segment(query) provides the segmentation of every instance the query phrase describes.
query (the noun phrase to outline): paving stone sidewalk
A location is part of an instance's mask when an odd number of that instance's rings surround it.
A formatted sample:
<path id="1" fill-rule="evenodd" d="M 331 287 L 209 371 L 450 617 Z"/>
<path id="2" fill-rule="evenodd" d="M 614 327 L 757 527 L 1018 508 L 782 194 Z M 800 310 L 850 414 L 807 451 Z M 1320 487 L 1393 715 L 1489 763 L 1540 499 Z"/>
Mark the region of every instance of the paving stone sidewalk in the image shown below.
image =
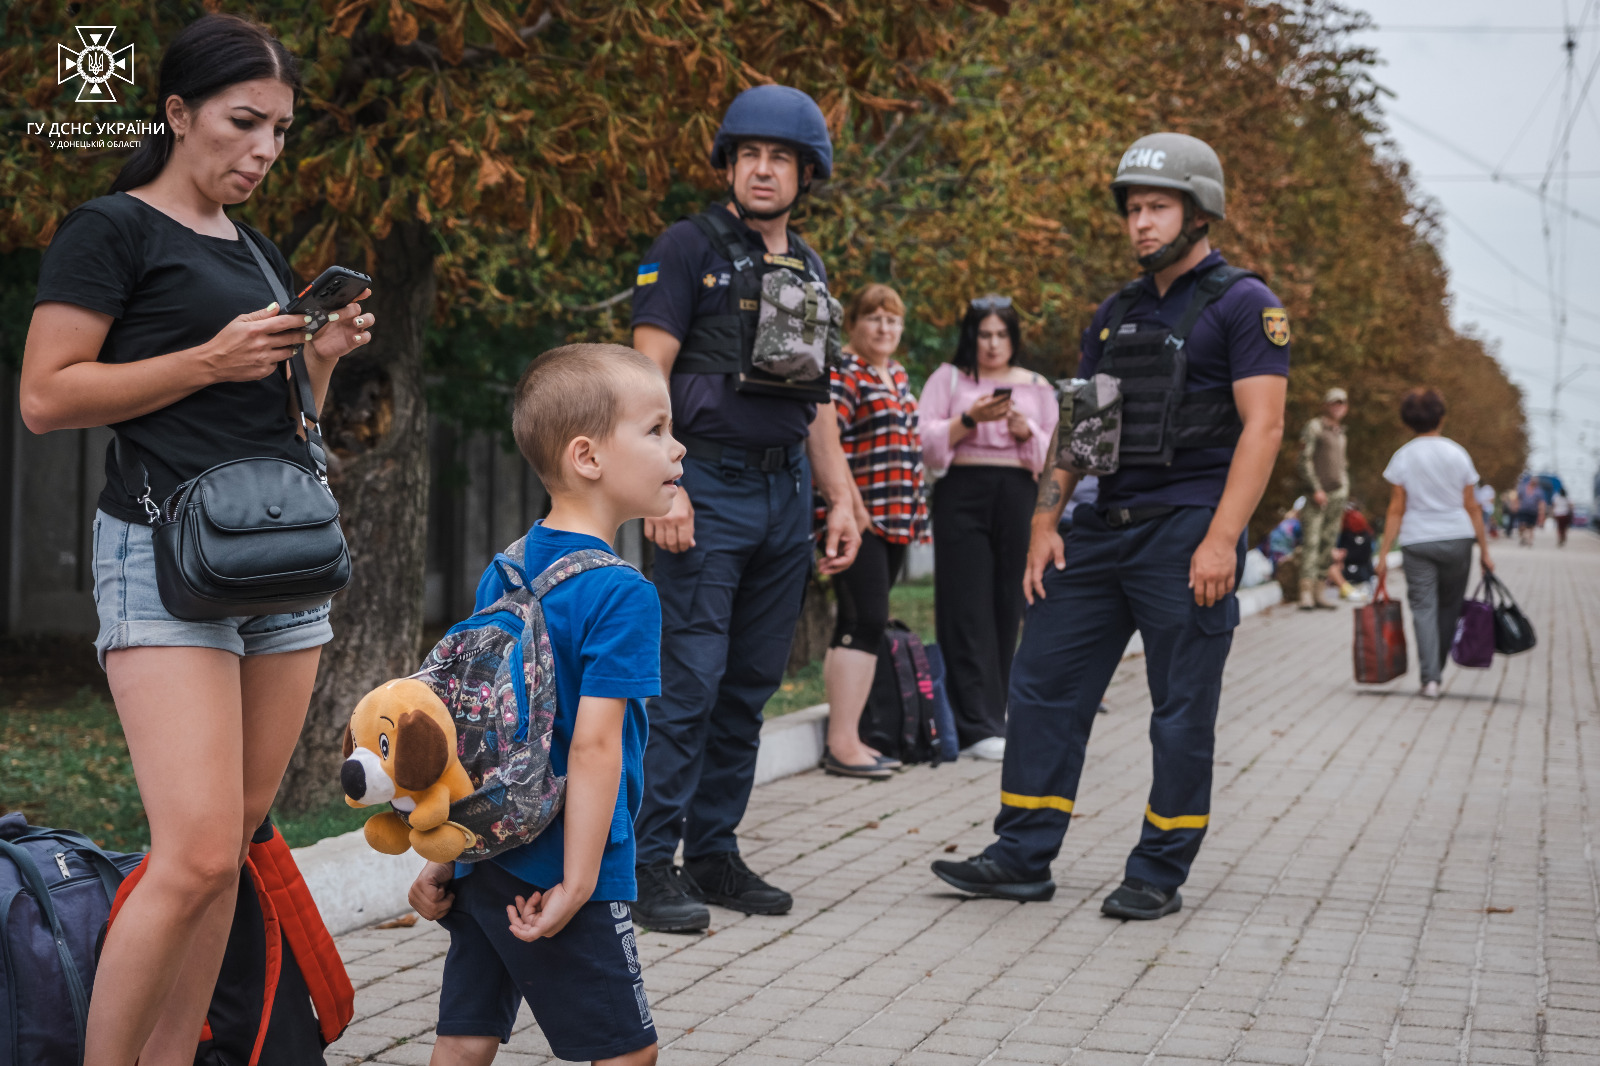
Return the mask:
<path id="1" fill-rule="evenodd" d="M 961 898 L 927 872 L 931 859 L 973 853 L 991 840 L 999 767 L 974 761 L 906 771 L 890 783 L 856 783 L 811 772 L 757 789 L 740 836 L 747 861 L 797 897 L 791 915 L 753 918 L 714 908 L 712 936 L 639 936 L 665 1066 L 836 1064 L 954 1066 L 1044 1064 L 1572 1064 L 1600 1064 L 1600 809 L 1600 536 L 1576 530 L 1562 552 L 1547 531 L 1533 550 L 1495 541 L 1499 570 L 1538 629 L 1540 647 L 1484 670 L 1447 669 L 1443 699 L 1421 700 L 1413 676 L 1380 688 L 1351 683 L 1350 611 L 1304 613 L 1281 606 L 1239 628 L 1223 695 L 1211 830 L 1177 914 L 1153 923 L 1119 923 L 1098 914 L 1138 833 L 1149 782 L 1148 698 L 1141 659 L 1125 662 L 1107 696 L 1114 710 L 1098 722 L 1051 903 L 1023 905 Z M 447 936 L 421 921 L 413 928 L 357 931 L 338 940 L 357 988 L 357 1018 L 328 1062 L 427 1063 Z M 527 1011 L 497 1062 L 517 1066 L 555 1062 Z"/>

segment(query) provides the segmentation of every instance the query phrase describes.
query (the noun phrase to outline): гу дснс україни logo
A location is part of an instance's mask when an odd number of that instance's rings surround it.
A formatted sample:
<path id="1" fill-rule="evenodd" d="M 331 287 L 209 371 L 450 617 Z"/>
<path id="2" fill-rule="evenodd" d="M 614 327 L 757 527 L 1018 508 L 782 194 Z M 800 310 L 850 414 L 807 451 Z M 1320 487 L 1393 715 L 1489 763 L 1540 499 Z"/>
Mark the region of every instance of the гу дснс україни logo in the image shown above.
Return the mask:
<path id="1" fill-rule="evenodd" d="M 134 47 L 131 43 L 114 52 L 109 48 L 116 26 L 88 26 L 74 28 L 84 46 L 81 51 L 75 51 L 64 44 L 58 44 L 58 84 L 64 84 L 73 78 L 82 79 L 76 99 L 80 102 L 117 102 L 110 83 L 113 77 L 132 84 Z"/>

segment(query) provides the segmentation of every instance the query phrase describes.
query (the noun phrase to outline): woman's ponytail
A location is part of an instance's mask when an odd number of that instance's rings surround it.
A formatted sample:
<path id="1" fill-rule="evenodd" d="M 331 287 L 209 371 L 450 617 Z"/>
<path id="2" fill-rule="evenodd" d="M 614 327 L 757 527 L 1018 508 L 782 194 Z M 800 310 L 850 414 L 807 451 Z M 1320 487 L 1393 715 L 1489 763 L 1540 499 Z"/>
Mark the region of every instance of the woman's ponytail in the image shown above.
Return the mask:
<path id="1" fill-rule="evenodd" d="M 115 177 L 108 192 L 126 191 L 149 183 L 159 175 L 171 157 L 176 140 L 166 116 L 166 102 L 176 95 L 193 111 L 207 99 L 234 84 L 266 78 L 278 79 L 297 93 L 300 88 L 299 63 L 265 25 L 231 15 L 209 14 L 184 27 L 166 49 L 160 66 L 157 119 L 164 132 L 146 135 Z"/>

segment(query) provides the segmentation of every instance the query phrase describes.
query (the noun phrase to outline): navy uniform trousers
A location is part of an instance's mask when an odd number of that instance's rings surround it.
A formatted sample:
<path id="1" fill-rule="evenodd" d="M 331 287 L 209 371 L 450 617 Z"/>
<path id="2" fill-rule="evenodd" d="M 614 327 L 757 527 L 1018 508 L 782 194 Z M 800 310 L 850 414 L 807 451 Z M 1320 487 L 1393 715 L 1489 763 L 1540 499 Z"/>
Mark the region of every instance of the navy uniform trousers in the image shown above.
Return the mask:
<path id="1" fill-rule="evenodd" d="M 1011 677 L 1000 812 L 994 824 L 999 839 L 985 853 L 1027 879 L 1047 879 L 1075 807 L 1088 739 L 1098 706 L 1135 629 L 1142 635 L 1153 708 L 1150 728 L 1155 776 L 1139 840 L 1126 865 L 1126 875 L 1169 891 L 1184 883 L 1208 827 L 1215 725 L 1224 665 L 1239 618 L 1238 598 L 1231 593 L 1208 609 L 1198 606 L 1188 585 L 1189 560 L 1205 536 L 1214 511 L 1206 507 L 1190 507 L 1115 530 L 1088 504 L 1076 509 L 1062 571 L 1048 565 L 1044 579 L 1046 596 L 1029 607 Z"/>
<path id="2" fill-rule="evenodd" d="M 653 576 L 662 606 L 661 696 L 647 702 L 649 733 L 645 754 L 642 804 L 634 822 L 639 865 L 672 858 L 681 838 L 687 860 L 738 851 L 735 830 L 745 811 L 753 783 L 764 706 L 781 682 L 800 612 L 812 556 L 811 474 L 802 443 L 789 447 L 783 468 L 767 472 L 733 462 L 738 450 L 719 461 L 685 457 L 682 483 L 694 508 L 694 547 L 683 553 L 656 550 Z"/>

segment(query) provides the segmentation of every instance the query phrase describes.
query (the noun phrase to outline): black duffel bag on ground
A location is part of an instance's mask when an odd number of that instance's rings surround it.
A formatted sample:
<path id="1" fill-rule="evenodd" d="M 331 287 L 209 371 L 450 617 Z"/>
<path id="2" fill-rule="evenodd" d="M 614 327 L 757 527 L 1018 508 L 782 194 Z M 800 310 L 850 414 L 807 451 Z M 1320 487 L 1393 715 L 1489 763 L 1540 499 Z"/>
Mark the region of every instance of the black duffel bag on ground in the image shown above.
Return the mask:
<path id="1" fill-rule="evenodd" d="M 301 346 L 296 345 L 290 360 L 291 390 L 314 470 L 279 458 L 245 458 L 216 465 L 178 487 L 160 507 L 152 499 L 147 469 L 119 434 L 115 448 L 123 479 L 153 525 L 158 590 L 165 610 L 183 620 L 204 620 L 289 613 L 316 608 L 349 583 L 351 563 L 339 519 L 339 506 L 327 483 L 325 449 Z M 243 230 L 240 235 L 255 256 L 282 308 L 290 303 L 259 247 Z"/>
<path id="2" fill-rule="evenodd" d="M 1535 648 L 1537 641 L 1536 635 L 1530 622 L 1520 609 L 1505 585 L 1496 578 L 1492 572 L 1485 572 L 1484 580 L 1493 603 L 1494 635 L 1494 645 L 1496 653 L 1509 655 L 1519 653 Z"/>

